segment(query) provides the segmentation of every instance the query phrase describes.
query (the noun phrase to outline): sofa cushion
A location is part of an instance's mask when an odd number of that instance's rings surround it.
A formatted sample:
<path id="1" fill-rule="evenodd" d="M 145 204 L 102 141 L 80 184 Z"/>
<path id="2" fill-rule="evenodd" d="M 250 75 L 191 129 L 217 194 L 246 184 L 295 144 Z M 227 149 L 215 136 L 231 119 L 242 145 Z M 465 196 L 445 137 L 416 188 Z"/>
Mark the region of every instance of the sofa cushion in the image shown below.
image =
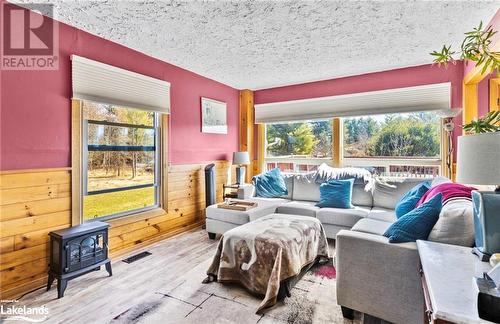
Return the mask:
<path id="1" fill-rule="evenodd" d="M 340 225 L 338 226 L 352 227 L 357 222 L 367 216 L 370 211 L 370 208 L 364 207 L 355 207 L 351 209 L 335 208 L 322 208 L 316 212 L 316 216 L 323 224 Z"/>
<path id="2" fill-rule="evenodd" d="M 262 173 L 252 178 L 252 181 L 256 189 L 256 196 L 261 197 L 279 197 L 289 194 L 283 177 L 279 168 L 275 168 L 267 172 Z"/>
<path id="3" fill-rule="evenodd" d="M 383 235 L 387 229 L 391 226 L 392 223 L 374 219 L 364 218 L 359 221 L 353 226 L 351 230 L 354 231 L 368 233 L 370 234 Z"/>
<path id="4" fill-rule="evenodd" d="M 281 198 L 292 199 L 293 192 L 293 188 L 294 180 L 295 175 L 291 173 L 282 173 L 288 193 L 285 195 L 281 196 Z"/>
<path id="5" fill-rule="evenodd" d="M 316 212 L 321 209 L 315 206 L 315 202 L 307 201 L 291 201 L 282 204 L 277 207 L 277 213 L 299 215 L 316 217 Z"/>
<path id="6" fill-rule="evenodd" d="M 319 184 L 315 182 L 315 172 L 310 173 L 293 176 L 293 191 L 292 198 L 293 200 L 308 201 L 318 202 L 320 198 Z"/>
<path id="7" fill-rule="evenodd" d="M 458 199 L 447 202 L 443 207 L 438 220 L 429 235 L 428 240 L 431 241 L 468 247 L 472 247 L 474 243 L 473 207 L 471 201 L 466 199 Z"/>
<path id="8" fill-rule="evenodd" d="M 378 180 L 375 183 L 373 194 L 373 207 L 380 207 L 390 209 L 395 209 L 397 203 L 403 195 L 418 184 L 427 180 L 416 178 L 408 178 L 404 179 L 401 179 L 401 181 L 392 181 L 382 182 Z"/>
<path id="9" fill-rule="evenodd" d="M 254 197 L 249 200 L 258 202 L 258 206 L 254 208 L 244 211 L 233 210 L 218 208 L 216 204 L 210 206 L 206 208 L 206 218 L 223 222 L 231 223 L 237 225 L 241 225 L 249 222 L 264 216 L 271 214 L 275 212 L 278 205 L 282 203 L 289 201 L 285 199 L 275 198 L 266 198 Z"/>
<path id="10" fill-rule="evenodd" d="M 353 187 L 352 198 L 352 204 L 356 206 L 367 206 L 371 207 L 373 204 L 373 196 L 371 191 L 370 190 L 366 191 L 365 188 L 365 184 L 358 183 L 354 183 Z"/>
<path id="11" fill-rule="evenodd" d="M 386 222 L 392 223 L 397 220 L 396 219 L 396 215 L 394 210 L 383 208 L 377 207 L 373 207 L 370 212 L 367 216 L 367 218 Z"/>
<path id="12" fill-rule="evenodd" d="M 327 207 L 349 209 L 353 207 L 351 203 L 352 194 L 352 190 L 354 179 L 347 179 L 345 180 L 330 180 L 320 185 L 320 199 L 316 206 L 323 208 Z"/>
<path id="13" fill-rule="evenodd" d="M 442 208 L 442 194 L 439 193 L 428 201 L 400 218 L 390 226 L 384 234 L 384 236 L 389 238 L 389 243 L 397 243 L 414 242 L 419 239 L 426 240 L 439 217 L 440 212 Z"/>
<path id="14" fill-rule="evenodd" d="M 209 219 L 240 225 L 248 223 L 250 220 L 249 213 L 245 212 L 230 210 L 218 208 L 214 205 L 207 207 L 206 212 L 206 218 Z"/>

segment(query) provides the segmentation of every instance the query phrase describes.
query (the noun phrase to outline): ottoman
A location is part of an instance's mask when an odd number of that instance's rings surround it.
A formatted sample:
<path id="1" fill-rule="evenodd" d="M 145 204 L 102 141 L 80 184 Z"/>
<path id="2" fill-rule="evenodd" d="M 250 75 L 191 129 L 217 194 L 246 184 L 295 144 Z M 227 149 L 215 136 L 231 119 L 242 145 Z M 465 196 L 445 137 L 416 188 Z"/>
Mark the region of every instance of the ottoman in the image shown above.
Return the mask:
<path id="1" fill-rule="evenodd" d="M 215 239 L 216 234 L 222 234 L 231 229 L 237 227 L 264 216 L 274 213 L 279 205 L 286 200 L 282 199 L 271 199 L 267 200 L 259 199 L 249 199 L 249 200 L 258 202 L 258 206 L 246 211 L 241 211 L 218 208 L 216 204 L 206 208 L 206 228 L 209 238 Z"/>
<path id="2" fill-rule="evenodd" d="M 208 276 L 203 283 L 207 283 L 216 281 L 224 283 L 238 283 L 254 295 L 262 296 L 263 300 L 257 310 L 257 314 L 265 309 L 274 305 L 279 298 L 290 294 L 291 287 L 296 281 L 297 276 L 303 274 L 302 270 L 307 269 L 322 258 L 329 259 L 329 249 L 325 232 L 319 220 L 313 217 L 284 214 L 271 214 L 230 230 L 224 234 L 219 242 L 218 248 L 213 260 L 207 272 Z"/>

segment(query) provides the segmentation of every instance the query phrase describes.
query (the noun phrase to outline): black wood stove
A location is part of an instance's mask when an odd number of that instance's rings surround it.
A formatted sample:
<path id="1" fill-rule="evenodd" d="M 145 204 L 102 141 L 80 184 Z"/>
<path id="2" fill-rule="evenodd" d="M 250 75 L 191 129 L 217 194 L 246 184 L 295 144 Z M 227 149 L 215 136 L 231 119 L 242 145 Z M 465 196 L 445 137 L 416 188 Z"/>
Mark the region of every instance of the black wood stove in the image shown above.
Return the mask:
<path id="1" fill-rule="evenodd" d="M 47 290 L 50 290 L 53 281 L 57 278 L 58 294 L 58 298 L 63 297 L 68 281 L 91 271 L 100 270 L 101 266 L 105 265 L 107 271 L 111 277 L 112 273 L 110 260 L 108 256 L 108 232 L 109 224 L 98 221 L 93 221 L 69 228 L 61 230 L 50 232 L 50 266 L 48 276 Z"/>

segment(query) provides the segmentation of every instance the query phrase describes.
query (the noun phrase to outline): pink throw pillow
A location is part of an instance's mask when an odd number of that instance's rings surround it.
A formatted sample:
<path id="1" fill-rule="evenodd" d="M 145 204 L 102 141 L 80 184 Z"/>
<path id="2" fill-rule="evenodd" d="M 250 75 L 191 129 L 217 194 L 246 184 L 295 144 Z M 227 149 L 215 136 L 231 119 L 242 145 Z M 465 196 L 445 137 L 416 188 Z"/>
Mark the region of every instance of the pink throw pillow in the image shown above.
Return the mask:
<path id="1" fill-rule="evenodd" d="M 442 202 L 443 206 L 447 202 L 452 199 L 459 198 L 471 199 L 471 190 L 478 190 L 473 187 L 469 187 L 461 184 L 455 183 L 444 183 L 433 187 L 426 192 L 417 203 L 415 209 L 439 193 L 442 193 Z"/>

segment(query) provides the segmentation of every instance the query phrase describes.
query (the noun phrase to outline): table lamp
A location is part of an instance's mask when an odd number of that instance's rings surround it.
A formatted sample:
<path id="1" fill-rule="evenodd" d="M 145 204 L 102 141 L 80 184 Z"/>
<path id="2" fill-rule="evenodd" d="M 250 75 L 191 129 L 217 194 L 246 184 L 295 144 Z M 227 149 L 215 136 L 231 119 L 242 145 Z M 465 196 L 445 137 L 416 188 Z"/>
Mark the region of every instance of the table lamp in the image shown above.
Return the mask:
<path id="1" fill-rule="evenodd" d="M 491 254 L 500 252 L 500 132 L 488 133 L 462 136 L 458 137 L 457 162 L 457 172 L 456 181 L 460 183 L 475 185 L 489 185 L 496 186 L 495 191 L 472 191 L 475 238 L 475 247 L 472 251 L 483 261 L 488 261 Z"/>
<path id="2" fill-rule="evenodd" d="M 233 165 L 237 165 L 236 170 L 236 184 L 243 184 L 245 181 L 245 165 L 251 164 L 250 163 L 249 153 L 245 151 L 241 151 L 243 152 L 234 152 L 233 155 Z"/>

